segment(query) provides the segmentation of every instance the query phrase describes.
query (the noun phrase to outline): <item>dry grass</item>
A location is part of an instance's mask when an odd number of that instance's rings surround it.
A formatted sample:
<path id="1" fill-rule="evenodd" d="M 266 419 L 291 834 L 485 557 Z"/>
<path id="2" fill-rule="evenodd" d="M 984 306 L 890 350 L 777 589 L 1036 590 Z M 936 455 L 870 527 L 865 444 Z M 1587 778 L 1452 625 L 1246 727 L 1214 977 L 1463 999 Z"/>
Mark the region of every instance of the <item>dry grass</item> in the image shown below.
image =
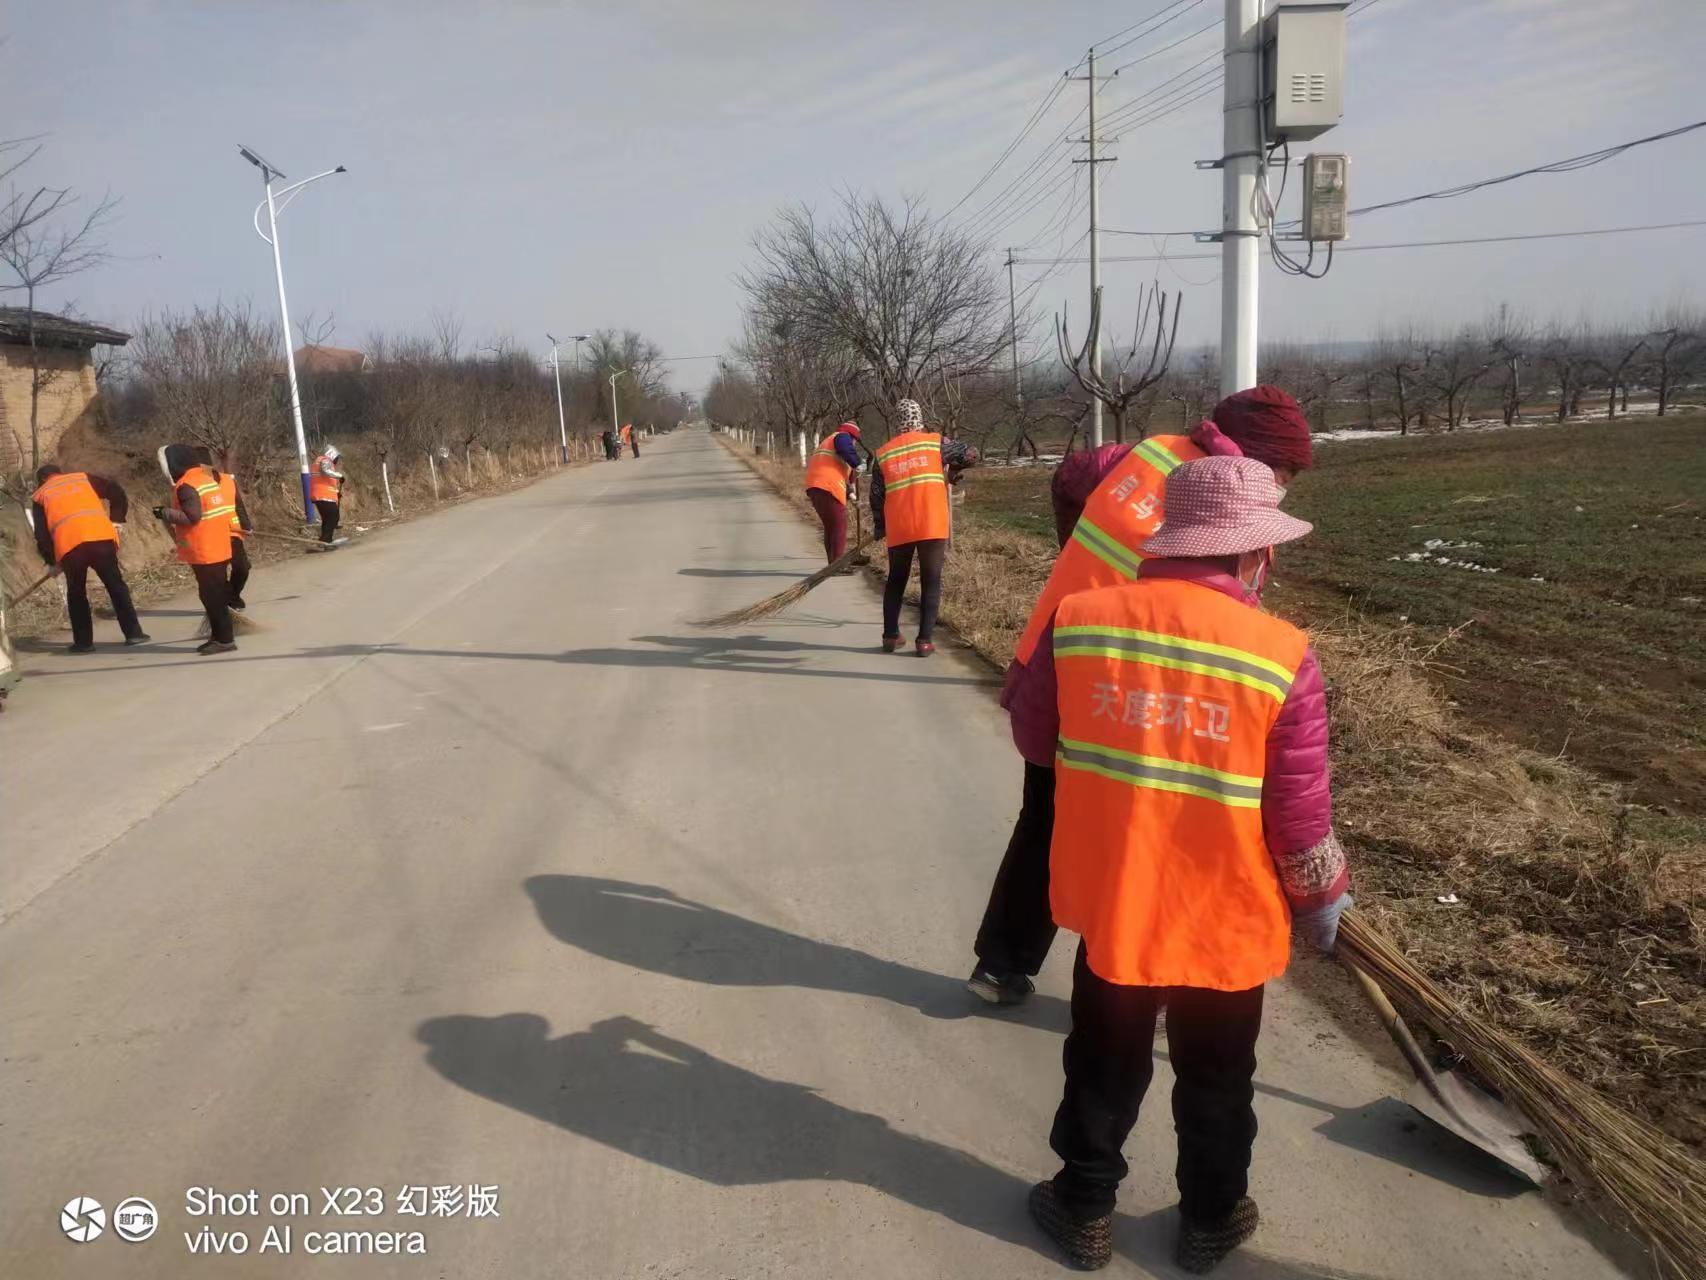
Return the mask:
<path id="1" fill-rule="evenodd" d="M 1575 1078 L 1607 1092 L 1696 1152 L 1706 1149 L 1706 829 L 1697 821 L 1626 803 L 1621 789 L 1578 767 L 1471 727 L 1448 703 L 1438 678 L 1453 660 L 1451 642 L 1423 646 L 1412 629 L 1378 624 L 1350 611 L 1310 630 L 1329 684 L 1337 819 L 1353 857 L 1357 900 L 1372 921 L 1397 941 L 1409 959 L 1459 1001 Z M 959 517 L 944 583 L 943 620 L 996 667 L 1004 667 L 1053 560 L 1052 540 L 976 515 Z M 799 466 L 789 458 L 761 459 L 734 447 L 808 518 Z"/>

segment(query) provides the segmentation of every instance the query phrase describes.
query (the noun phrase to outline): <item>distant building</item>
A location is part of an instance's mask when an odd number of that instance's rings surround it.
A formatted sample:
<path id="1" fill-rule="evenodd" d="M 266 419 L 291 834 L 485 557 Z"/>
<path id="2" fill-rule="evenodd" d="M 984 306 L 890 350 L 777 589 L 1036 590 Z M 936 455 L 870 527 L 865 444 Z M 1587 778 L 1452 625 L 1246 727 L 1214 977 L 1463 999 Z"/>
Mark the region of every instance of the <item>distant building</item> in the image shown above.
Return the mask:
<path id="1" fill-rule="evenodd" d="M 370 357 L 361 350 L 316 344 L 309 344 L 296 348 L 294 358 L 298 375 L 355 372 L 363 373 L 372 371 L 373 365 Z"/>
<path id="2" fill-rule="evenodd" d="M 39 457 L 51 458 L 62 436 L 89 413 L 98 396 L 92 352 L 96 345 L 124 346 L 131 335 L 102 326 L 38 312 L 35 316 L 36 365 L 41 376 L 37 423 Z M 0 307 L 0 465 L 9 475 L 32 467 L 30 418 L 32 362 L 29 333 L 29 313 L 26 308 Z"/>

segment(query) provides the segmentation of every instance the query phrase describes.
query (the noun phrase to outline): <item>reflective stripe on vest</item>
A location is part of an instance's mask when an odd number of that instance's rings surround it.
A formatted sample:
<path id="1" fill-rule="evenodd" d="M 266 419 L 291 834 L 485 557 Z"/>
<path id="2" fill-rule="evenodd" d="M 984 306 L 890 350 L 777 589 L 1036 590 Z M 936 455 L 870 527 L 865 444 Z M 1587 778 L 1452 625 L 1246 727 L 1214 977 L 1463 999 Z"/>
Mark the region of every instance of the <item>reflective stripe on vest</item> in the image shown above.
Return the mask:
<path id="1" fill-rule="evenodd" d="M 75 547 L 87 542 L 117 540 L 117 533 L 100 498 L 84 473 L 63 473 L 49 477 L 34 493 L 32 501 L 42 506 L 56 563 Z"/>
<path id="2" fill-rule="evenodd" d="M 1135 583 L 1072 594 L 1057 609 L 1054 639 L 1061 729 L 1056 754 L 1056 814 L 1051 849 L 1051 906 L 1056 924 L 1082 934 L 1091 969 L 1107 982 L 1244 991 L 1282 973 L 1289 953 L 1289 911 L 1265 837 L 1261 810 L 1268 739 L 1308 648 L 1298 629 L 1201 583 L 1142 577 Z"/>
<path id="3" fill-rule="evenodd" d="M 819 443 L 812 455 L 805 476 L 805 486 L 807 490 L 818 489 L 830 494 L 843 504 L 847 501 L 848 481 L 853 469 L 835 452 L 834 444 L 841 432 L 833 432 Z"/>
<path id="4" fill-rule="evenodd" d="M 884 488 L 883 512 L 886 540 L 891 547 L 927 540 L 947 538 L 949 531 L 948 496 L 941 454 L 942 438 L 939 433 L 912 431 L 896 436 L 875 453 Z"/>
<path id="5" fill-rule="evenodd" d="M 231 559 L 230 520 L 235 510 L 234 506 L 224 506 L 220 497 L 221 484 L 207 468 L 197 465 L 184 472 L 172 489 L 172 503 L 174 510 L 183 511 L 178 494 L 180 487 L 188 486 L 195 490 L 201 500 L 202 508 L 201 518 L 194 525 L 172 525 L 180 561 L 191 564 L 217 564 Z"/>
<path id="6" fill-rule="evenodd" d="M 1187 436 L 1160 436 L 1137 443 L 1104 478 L 1087 501 L 1016 644 L 1015 657 L 1022 663 L 1029 660 L 1060 603 L 1073 593 L 1136 579 L 1143 556 L 1138 549 L 1159 526 L 1163 515 L 1162 498 L 1166 476 L 1182 462 L 1206 456 Z"/>
<path id="7" fill-rule="evenodd" d="M 219 484 L 219 508 L 229 510 L 230 531 L 232 536 L 240 539 L 246 536 L 237 512 L 236 502 L 237 492 L 235 478 L 230 472 L 221 472 Z"/>
<path id="8" fill-rule="evenodd" d="M 1057 625 L 1054 631 L 1056 656 L 1102 656 L 1124 661 L 1213 676 L 1237 682 L 1265 692 L 1282 704 L 1290 690 L 1294 674 L 1279 664 L 1256 654 L 1226 646 L 1127 628 Z"/>

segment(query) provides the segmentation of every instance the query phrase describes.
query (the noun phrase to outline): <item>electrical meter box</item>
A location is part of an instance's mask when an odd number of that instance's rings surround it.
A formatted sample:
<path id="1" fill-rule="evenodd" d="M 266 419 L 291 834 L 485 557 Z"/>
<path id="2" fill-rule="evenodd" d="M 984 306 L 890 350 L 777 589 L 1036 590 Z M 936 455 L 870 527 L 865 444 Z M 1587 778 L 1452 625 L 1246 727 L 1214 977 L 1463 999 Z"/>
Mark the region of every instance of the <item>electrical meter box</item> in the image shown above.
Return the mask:
<path id="1" fill-rule="evenodd" d="M 1304 159 L 1303 210 L 1302 231 L 1304 238 L 1310 241 L 1342 241 L 1348 238 L 1348 156 L 1343 154 L 1311 154 Z"/>
<path id="2" fill-rule="evenodd" d="M 1342 118 L 1346 47 L 1346 0 L 1282 0 L 1267 19 L 1264 34 L 1263 93 L 1267 114 L 1267 134 L 1270 142 L 1307 141 L 1336 126 Z"/>

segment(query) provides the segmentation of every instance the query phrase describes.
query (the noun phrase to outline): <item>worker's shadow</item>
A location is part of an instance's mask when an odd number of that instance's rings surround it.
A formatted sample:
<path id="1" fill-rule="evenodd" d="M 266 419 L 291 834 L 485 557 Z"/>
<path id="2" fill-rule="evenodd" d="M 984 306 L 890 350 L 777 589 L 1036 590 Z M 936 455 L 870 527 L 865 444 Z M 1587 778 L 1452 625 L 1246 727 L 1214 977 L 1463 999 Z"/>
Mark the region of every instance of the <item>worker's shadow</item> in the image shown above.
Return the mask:
<path id="1" fill-rule="evenodd" d="M 459 1015 L 429 1019 L 415 1031 L 431 1067 L 461 1088 L 624 1154 L 719 1187 L 749 1187 L 794 1182 L 837 1182 L 864 1186 L 967 1228 L 1057 1261 L 1054 1249 L 1031 1222 L 1025 1209 L 1026 1181 L 952 1147 L 895 1129 L 882 1117 L 838 1105 L 807 1086 L 757 1075 L 627 1016 L 604 1019 L 585 1030 L 551 1038 L 548 1021 L 536 1014 L 512 1013 L 494 1017 Z M 1174 1211 L 1167 1207 L 1137 1218 L 1117 1213 L 1114 1224 L 1115 1250 L 1153 1274 L 1172 1274 L 1165 1264 L 1177 1226 Z M 1347 1273 L 1282 1262 L 1246 1250 L 1223 1263 L 1222 1275 L 1273 1280 L 1369 1280 Z"/>
<path id="2" fill-rule="evenodd" d="M 658 886 L 576 875 L 540 875 L 524 882 L 547 931 L 562 941 L 625 966 L 716 986 L 792 986 L 874 997 L 913 1008 L 932 1018 L 957 1019 L 986 1009 L 964 988 L 963 981 L 876 957 L 855 949 L 814 940 L 684 898 Z M 990 1015 L 1065 1034 L 1070 1025 L 1067 1002 L 1038 993 L 1021 1006 Z"/>

